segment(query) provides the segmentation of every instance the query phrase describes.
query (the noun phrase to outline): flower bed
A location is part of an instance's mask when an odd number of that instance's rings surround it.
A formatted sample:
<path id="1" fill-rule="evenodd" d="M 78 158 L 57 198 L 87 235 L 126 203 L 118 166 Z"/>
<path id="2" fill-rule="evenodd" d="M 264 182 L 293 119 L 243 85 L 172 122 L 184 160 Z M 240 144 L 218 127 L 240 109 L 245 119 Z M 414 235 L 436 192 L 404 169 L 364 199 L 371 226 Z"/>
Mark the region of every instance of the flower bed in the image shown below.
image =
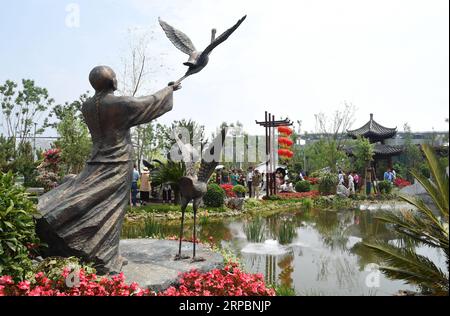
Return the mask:
<path id="1" fill-rule="evenodd" d="M 304 192 L 286 193 L 278 193 L 277 196 L 278 196 L 282 199 L 286 200 L 295 199 L 312 198 L 317 197 L 319 196 L 319 192 L 316 190 L 312 190 L 314 191 Z"/>
<path id="2" fill-rule="evenodd" d="M 242 271 L 234 264 L 229 264 L 223 269 L 215 269 L 209 272 L 201 273 L 195 270 L 182 274 L 180 281 L 180 286 L 176 287 L 170 287 L 165 291 L 157 294 L 161 296 L 275 296 L 275 290 L 267 288 L 264 282 L 264 278 L 262 274 L 249 274 Z"/>
<path id="3" fill-rule="evenodd" d="M 76 273 L 70 273 L 70 269 L 66 268 L 57 280 L 52 280 L 45 276 L 43 272 L 37 273 L 32 280 L 15 283 L 11 276 L 0 276 L 0 296 L 156 296 L 275 296 L 275 291 L 265 286 L 263 274 L 249 274 L 240 270 L 236 264 L 227 264 L 224 269 L 215 269 L 209 272 L 203 273 L 193 270 L 180 276 L 180 285 L 166 290 L 157 294 L 149 290 L 140 288 L 137 283 L 126 284 L 123 272 L 109 279 L 105 277 L 99 278 L 94 274 L 87 273 L 83 268 Z"/>

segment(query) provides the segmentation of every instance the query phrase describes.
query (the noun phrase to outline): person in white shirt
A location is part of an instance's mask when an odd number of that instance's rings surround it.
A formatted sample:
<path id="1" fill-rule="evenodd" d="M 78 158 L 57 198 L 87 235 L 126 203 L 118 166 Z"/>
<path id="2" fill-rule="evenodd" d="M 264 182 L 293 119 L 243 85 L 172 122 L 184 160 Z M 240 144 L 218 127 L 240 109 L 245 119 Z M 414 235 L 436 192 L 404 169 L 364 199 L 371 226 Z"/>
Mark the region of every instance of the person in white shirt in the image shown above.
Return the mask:
<path id="1" fill-rule="evenodd" d="M 250 198 L 253 197 L 253 190 L 252 186 L 253 180 L 253 168 L 250 167 L 247 174 L 246 179 L 248 190 L 249 196 Z"/>
<path id="2" fill-rule="evenodd" d="M 343 172 L 340 170 L 339 169 L 338 178 L 338 183 L 339 185 L 343 185 L 345 180 Z"/>
<path id="3" fill-rule="evenodd" d="M 354 180 L 353 176 L 351 172 L 349 172 L 348 177 L 348 186 L 349 194 L 351 195 L 355 194 L 355 187 Z"/>

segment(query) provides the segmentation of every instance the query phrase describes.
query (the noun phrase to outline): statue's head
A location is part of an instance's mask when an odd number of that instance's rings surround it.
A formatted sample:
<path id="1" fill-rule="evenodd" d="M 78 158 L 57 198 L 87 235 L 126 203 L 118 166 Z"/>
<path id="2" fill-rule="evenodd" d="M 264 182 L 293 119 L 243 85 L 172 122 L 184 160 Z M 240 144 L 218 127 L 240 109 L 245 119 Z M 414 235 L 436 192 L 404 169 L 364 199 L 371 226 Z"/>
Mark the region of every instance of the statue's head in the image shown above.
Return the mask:
<path id="1" fill-rule="evenodd" d="M 110 90 L 117 91 L 117 80 L 115 72 L 111 68 L 107 66 L 97 66 L 91 70 L 89 76 L 89 80 L 93 88 L 98 92 Z"/>

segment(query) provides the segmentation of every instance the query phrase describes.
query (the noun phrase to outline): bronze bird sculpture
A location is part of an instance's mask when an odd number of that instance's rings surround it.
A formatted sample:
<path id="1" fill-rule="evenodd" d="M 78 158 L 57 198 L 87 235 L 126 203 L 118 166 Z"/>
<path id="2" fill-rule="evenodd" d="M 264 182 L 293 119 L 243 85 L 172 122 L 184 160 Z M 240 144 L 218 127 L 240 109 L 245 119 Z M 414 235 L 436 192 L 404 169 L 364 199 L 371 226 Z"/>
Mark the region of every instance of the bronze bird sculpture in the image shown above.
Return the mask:
<path id="1" fill-rule="evenodd" d="M 200 72 L 208 63 L 210 53 L 219 45 L 228 39 L 228 38 L 241 24 L 246 18 L 246 14 L 232 27 L 216 38 L 216 30 L 212 29 L 211 43 L 202 51 L 197 51 L 197 50 L 187 35 L 171 26 L 159 18 L 159 22 L 166 35 L 173 44 L 177 48 L 189 56 L 189 60 L 183 64 L 189 67 L 189 68 L 185 75 L 176 82 L 180 82 L 190 75 Z"/>
<path id="2" fill-rule="evenodd" d="M 194 148 L 189 144 L 184 144 L 176 137 L 177 143 L 181 150 L 186 167 L 186 176 L 183 176 L 179 181 L 179 188 L 181 196 L 181 207 L 182 215 L 179 242 L 179 251 L 175 258 L 177 260 L 188 259 L 188 256 L 182 256 L 181 251 L 184 226 L 185 211 L 189 203 L 193 201 L 194 222 L 193 235 L 193 254 L 192 261 L 195 262 L 204 261 L 204 259 L 200 257 L 196 257 L 196 217 L 198 209 L 207 191 L 207 184 L 209 179 L 213 173 L 219 162 L 220 154 L 225 140 L 226 130 L 222 129 L 219 135 L 214 140 L 204 151 L 201 160 L 201 165 L 197 174 L 195 170 L 195 159 L 192 158 L 196 156 Z"/>

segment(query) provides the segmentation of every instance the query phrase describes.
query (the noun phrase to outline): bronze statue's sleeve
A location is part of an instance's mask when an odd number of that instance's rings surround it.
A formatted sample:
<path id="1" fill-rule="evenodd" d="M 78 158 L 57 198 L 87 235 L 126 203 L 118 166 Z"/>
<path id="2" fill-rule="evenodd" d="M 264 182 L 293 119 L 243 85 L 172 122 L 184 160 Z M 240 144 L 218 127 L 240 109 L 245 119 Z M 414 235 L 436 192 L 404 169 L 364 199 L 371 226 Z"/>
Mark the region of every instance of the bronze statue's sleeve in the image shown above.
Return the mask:
<path id="1" fill-rule="evenodd" d="M 142 124 L 147 123 L 161 116 L 169 111 L 173 108 L 173 87 L 167 87 L 150 96 L 141 97 L 137 98 L 130 98 L 126 104 L 129 121 L 128 125 L 130 127 Z"/>

